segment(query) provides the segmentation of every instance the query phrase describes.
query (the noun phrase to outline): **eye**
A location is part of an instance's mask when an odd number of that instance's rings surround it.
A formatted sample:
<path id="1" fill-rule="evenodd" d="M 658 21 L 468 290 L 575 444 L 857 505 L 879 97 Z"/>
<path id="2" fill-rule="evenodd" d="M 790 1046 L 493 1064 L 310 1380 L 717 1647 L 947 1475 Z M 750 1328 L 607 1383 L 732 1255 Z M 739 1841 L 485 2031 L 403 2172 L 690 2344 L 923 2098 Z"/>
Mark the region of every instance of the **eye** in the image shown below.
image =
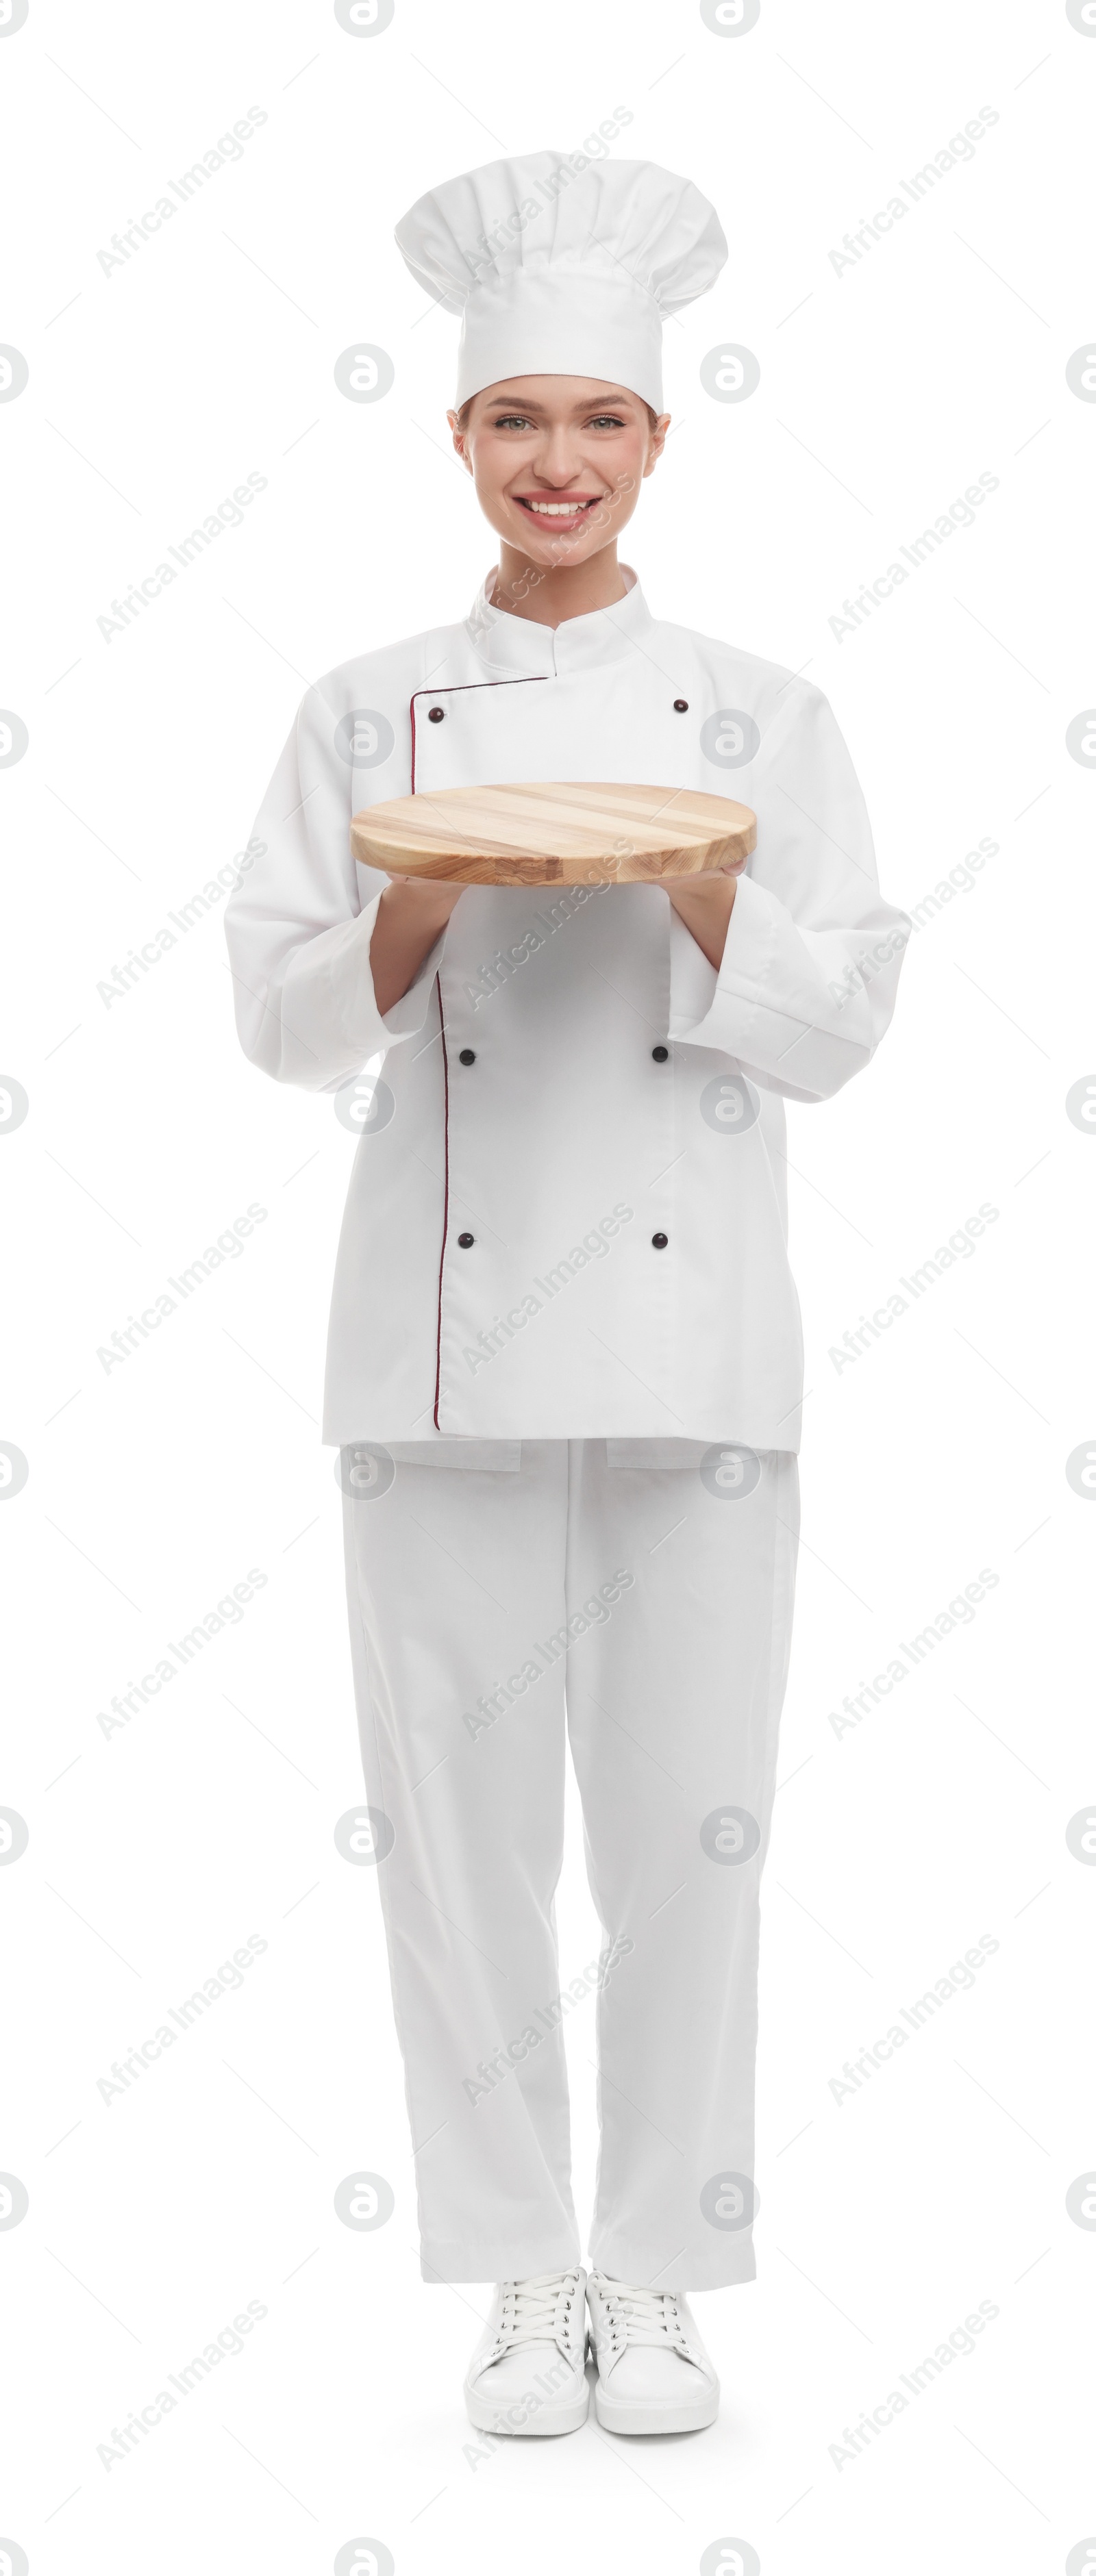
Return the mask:
<path id="1" fill-rule="evenodd" d="M 528 428 L 532 426 L 527 416 L 515 414 L 498 416 L 491 424 L 497 429 L 514 427 L 521 428 Z"/>
<path id="2" fill-rule="evenodd" d="M 606 427 L 620 429 L 624 427 L 625 423 L 619 416 L 608 413 L 594 415 L 589 425 L 595 427 Z"/>

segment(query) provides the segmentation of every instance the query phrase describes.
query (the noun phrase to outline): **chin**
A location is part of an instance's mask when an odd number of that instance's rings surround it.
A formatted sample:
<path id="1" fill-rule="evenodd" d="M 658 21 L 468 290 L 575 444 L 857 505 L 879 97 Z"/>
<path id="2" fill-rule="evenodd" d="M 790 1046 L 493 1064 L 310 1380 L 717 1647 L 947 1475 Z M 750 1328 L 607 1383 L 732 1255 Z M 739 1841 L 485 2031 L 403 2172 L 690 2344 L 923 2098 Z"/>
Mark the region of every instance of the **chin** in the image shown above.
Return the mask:
<path id="1" fill-rule="evenodd" d="M 514 541 L 542 568 L 560 569 L 575 561 L 587 559 L 600 548 L 591 542 L 594 530 L 586 530 L 572 538 L 534 535 L 530 543 L 528 522 L 523 519 Z"/>

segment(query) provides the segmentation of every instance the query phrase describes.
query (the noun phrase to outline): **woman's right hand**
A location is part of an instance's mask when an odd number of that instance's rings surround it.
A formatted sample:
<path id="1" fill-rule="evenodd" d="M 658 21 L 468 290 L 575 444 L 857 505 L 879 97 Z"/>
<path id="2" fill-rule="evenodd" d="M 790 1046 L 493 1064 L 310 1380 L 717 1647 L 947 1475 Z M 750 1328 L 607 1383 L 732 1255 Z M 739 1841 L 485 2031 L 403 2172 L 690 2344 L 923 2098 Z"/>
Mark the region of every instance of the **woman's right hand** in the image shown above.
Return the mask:
<path id="1" fill-rule="evenodd" d="M 411 987 L 423 961 L 445 927 L 464 889 L 460 884 L 420 878 L 392 876 L 381 898 L 370 942 L 370 962 L 378 1012 L 384 1017 Z"/>

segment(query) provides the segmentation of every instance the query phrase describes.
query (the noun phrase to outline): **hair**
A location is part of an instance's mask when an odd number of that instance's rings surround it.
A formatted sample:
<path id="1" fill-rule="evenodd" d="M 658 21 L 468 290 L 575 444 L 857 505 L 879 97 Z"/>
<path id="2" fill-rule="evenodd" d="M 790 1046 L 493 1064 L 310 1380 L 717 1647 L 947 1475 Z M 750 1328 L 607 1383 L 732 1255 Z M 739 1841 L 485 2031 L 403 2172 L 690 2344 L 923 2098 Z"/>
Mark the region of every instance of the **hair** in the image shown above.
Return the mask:
<path id="1" fill-rule="evenodd" d="M 464 432 L 475 396 L 467 398 L 456 413 L 457 427 Z M 657 426 L 658 415 L 648 401 L 643 405 L 646 410 L 650 432 L 653 434 Z"/>

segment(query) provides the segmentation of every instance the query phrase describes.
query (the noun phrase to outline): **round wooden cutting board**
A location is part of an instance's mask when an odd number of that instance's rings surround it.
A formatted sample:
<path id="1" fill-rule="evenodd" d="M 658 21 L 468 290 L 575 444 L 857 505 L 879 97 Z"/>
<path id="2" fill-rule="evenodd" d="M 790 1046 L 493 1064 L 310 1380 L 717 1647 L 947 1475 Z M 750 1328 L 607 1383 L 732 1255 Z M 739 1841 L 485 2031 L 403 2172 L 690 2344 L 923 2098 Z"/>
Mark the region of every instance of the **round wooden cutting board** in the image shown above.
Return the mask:
<path id="1" fill-rule="evenodd" d="M 463 787 L 414 795 L 366 808 L 351 819 L 351 845 L 355 860 L 391 874 L 477 885 L 655 881 L 743 863 L 756 844 L 756 817 L 749 808 L 720 796 L 642 784 L 519 783 Z"/>

